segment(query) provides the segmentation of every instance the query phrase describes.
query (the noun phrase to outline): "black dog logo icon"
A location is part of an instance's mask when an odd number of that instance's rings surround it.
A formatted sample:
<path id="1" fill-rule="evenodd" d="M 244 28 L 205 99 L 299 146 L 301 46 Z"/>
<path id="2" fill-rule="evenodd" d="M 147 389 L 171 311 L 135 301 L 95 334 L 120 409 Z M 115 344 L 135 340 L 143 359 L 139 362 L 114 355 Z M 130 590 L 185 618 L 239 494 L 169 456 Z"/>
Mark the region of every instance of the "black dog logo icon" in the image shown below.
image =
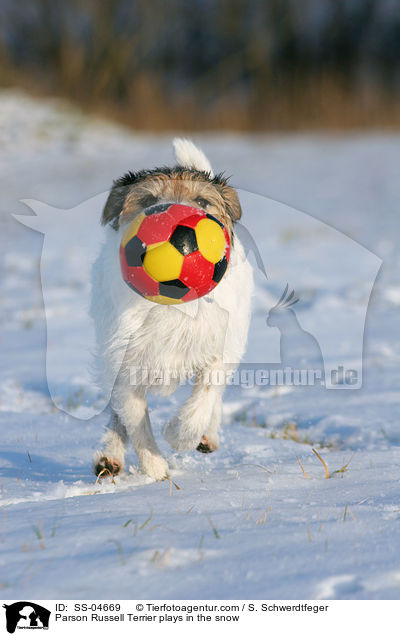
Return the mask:
<path id="1" fill-rule="evenodd" d="M 6 610 L 6 623 L 7 631 L 12 634 L 15 632 L 16 628 L 29 629 L 48 629 L 49 619 L 51 612 L 45 608 L 39 605 L 29 601 L 21 601 L 8 605 L 4 604 L 3 606 Z"/>

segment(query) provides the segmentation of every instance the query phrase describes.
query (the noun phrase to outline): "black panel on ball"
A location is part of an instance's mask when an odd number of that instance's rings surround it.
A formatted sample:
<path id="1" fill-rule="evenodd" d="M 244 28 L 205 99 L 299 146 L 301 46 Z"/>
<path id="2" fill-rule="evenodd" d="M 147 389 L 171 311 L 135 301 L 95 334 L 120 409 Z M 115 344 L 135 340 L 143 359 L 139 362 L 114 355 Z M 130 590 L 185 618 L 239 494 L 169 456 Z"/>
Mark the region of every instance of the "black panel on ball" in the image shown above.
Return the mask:
<path id="1" fill-rule="evenodd" d="M 138 267 L 142 266 L 143 260 L 146 252 L 146 248 L 141 241 L 138 236 L 134 236 L 133 238 L 129 240 L 125 247 L 125 254 L 127 263 L 129 267 Z"/>
<path id="2" fill-rule="evenodd" d="M 196 237 L 195 230 L 184 226 L 178 225 L 172 234 L 170 238 L 170 242 L 181 254 L 185 256 L 194 252 L 198 250 L 197 240 Z"/>
<path id="3" fill-rule="evenodd" d="M 164 296 L 174 299 L 179 299 L 183 298 L 190 289 L 183 283 L 178 279 L 162 282 L 159 283 L 159 293 Z"/>
<path id="4" fill-rule="evenodd" d="M 208 213 L 207 212 L 206 217 L 214 221 L 222 228 L 224 228 L 224 225 L 214 216 Z"/>
<path id="5" fill-rule="evenodd" d="M 228 263 L 226 257 L 224 256 L 220 261 L 215 264 L 213 277 L 213 281 L 217 282 L 218 284 L 222 278 L 227 268 Z"/>
<path id="6" fill-rule="evenodd" d="M 171 205 L 171 203 L 166 203 L 162 204 L 157 204 L 150 207 L 144 210 L 145 215 L 148 216 L 158 213 L 166 211 Z"/>

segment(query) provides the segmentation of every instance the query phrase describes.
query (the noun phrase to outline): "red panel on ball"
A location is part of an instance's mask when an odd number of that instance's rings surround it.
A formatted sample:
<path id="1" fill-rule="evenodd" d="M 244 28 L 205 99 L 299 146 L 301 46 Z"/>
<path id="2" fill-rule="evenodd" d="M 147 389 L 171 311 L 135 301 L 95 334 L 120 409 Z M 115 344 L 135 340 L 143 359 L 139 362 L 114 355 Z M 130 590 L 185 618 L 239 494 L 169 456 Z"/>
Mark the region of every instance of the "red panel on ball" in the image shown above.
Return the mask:
<path id="1" fill-rule="evenodd" d="M 187 302 L 195 300 L 199 298 L 199 295 L 196 290 L 192 288 L 192 289 L 189 290 L 183 298 L 182 297 L 183 302 Z"/>
<path id="2" fill-rule="evenodd" d="M 136 235 L 147 245 L 163 241 L 167 241 L 178 224 L 183 220 L 196 214 L 197 223 L 199 219 L 205 216 L 203 211 L 193 207 L 179 204 L 172 204 L 166 211 L 153 214 L 146 217 L 143 221 Z M 182 225 L 188 225 L 184 221 Z M 188 227 L 195 227 L 192 224 Z"/>
<path id="3" fill-rule="evenodd" d="M 180 225 L 194 229 L 195 229 L 197 225 L 202 218 L 206 218 L 206 215 L 202 210 L 198 209 L 196 214 L 193 214 L 182 219 L 179 223 L 179 225 Z"/>
<path id="4" fill-rule="evenodd" d="M 197 251 L 185 257 L 179 279 L 189 287 L 194 288 L 198 296 L 202 296 L 210 290 L 214 282 L 212 279 L 214 270 L 214 265 L 205 259 L 199 251 Z"/>
<path id="5" fill-rule="evenodd" d="M 194 215 L 202 218 L 206 215 L 203 210 L 190 206 L 182 204 L 172 204 L 167 211 L 167 213 L 175 224 L 175 225 L 180 224 L 186 225 L 186 222 L 182 223 L 180 222 Z"/>
<path id="6" fill-rule="evenodd" d="M 127 280 L 140 292 L 143 294 L 152 296 L 153 295 L 158 295 L 159 291 L 159 286 L 158 282 L 153 280 L 142 267 L 134 267 L 130 269 Z"/>
<path id="7" fill-rule="evenodd" d="M 167 211 L 165 212 L 156 213 L 153 215 L 147 216 L 140 225 L 137 235 L 145 245 L 149 245 L 163 241 L 167 241 L 172 233 L 174 226 L 171 226 L 171 220 Z"/>
<path id="8" fill-rule="evenodd" d="M 225 250 L 225 254 L 224 254 L 226 258 L 228 263 L 229 263 L 230 255 L 230 251 L 231 247 L 229 234 L 227 230 L 224 225 L 223 230 L 225 238 L 226 245 Z"/>

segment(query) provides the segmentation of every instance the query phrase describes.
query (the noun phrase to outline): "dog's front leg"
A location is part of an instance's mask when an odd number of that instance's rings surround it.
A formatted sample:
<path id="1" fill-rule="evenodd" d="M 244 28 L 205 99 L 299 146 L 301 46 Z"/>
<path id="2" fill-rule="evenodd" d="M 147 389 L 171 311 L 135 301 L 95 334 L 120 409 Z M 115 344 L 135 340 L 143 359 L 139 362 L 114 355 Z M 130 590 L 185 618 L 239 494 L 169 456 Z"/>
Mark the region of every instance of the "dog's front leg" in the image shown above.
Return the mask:
<path id="1" fill-rule="evenodd" d="M 218 447 L 218 431 L 221 419 L 222 399 L 225 383 L 220 381 L 220 375 L 224 365 L 214 365 L 197 376 L 195 385 L 191 396 L 180 410 L 178 415 L 169 424 L 165 432 L 165 438 L 172 447 L 179 451 L 197 449 L 203 452 L 210 452 Z"/>
<path id="2" fill-rule="evenodd" d="M 209 426 L 205 430 L 197 447 L 196 447 L 199 452 L 206 453 L 211 453 L 219 448 L 219 430 L 222 418 L 222 392 L 220 392 L 217 397 L 214 406 Z"/>
<path id="3" fill-rule="evenodd" d="M 113 412 L 112 416 L 107 429 L 102 439 L 102 450 L 95 453 L 94 458 L 93 469 L 96 475 L 102 477 L 107 477 L 116 475 L 123 470 L 126 445 L 127 441 L 127 432 L 125 427 L 120 420 L 117 414 Z"/>
<path id="4" fill-rule="evenodd" d="M 162 456 L 160 451 L 156 443 L 151 429 L 147 406 L 146 397 L 144 391 L 134 390 L 130 387 L 126 389 L 116 391 L 112 398 L 112 408 L 117 413 L 119 418 L 124 426 L 138 456 L 139 462 L 139 466 L 142 472 L 157 480 L 162 480 L 167 476 L 168 466 L 166 461 Z"/>

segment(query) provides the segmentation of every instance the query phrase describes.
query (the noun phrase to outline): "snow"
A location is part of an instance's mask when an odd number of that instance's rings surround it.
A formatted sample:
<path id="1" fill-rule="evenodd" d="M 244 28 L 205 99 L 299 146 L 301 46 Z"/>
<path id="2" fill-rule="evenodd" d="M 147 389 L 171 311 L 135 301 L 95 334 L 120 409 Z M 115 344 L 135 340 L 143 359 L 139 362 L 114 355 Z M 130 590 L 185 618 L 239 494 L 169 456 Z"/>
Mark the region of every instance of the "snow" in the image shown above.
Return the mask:
<path id="1" fill-rule="evenodd" d="M 268 274 L 268 281 L 256 270 L 256 292 L 246 362 L 279 362 L 279 331 L 266 326 L 265 318 L 289 281 L 301 298 L 296 314 L 302 327 L 319 338 L 326 364 L 339 358 L 358 369 L 360 348 L 364 344 L 362 387 L 354 391 L 290 386 L 256 386 L 251 382 L 229 387 L 225 396 L 223 438 L 220 450 L 212 455 L 173 452 L 163 440 L 161 431 L 190 389 L 184 386 L 170 399 L 150 397 L 151 420 L 162 449 L 169 462 L 171 481 L 155 482 L 137 471 L 134 453 L 129 454 L 128 471 L 113 482 L 96 483 L 90 464 L 107 419 L 98 390 L 89 383 L 84 369 L 88 352 L 76 343 L 91 342 L 90 326 L 85 313 L 88 295 L 87 256 L 84 249 L 71 249 L 63 229 L 48 242 L 41 275 L 46 277 L 44 307 L 39 265 L 44 236 L 17 222 L 10 214 L 30 214 L 22 199 L 36 200 L 64 210 L 81 210 L 74 220 L 82 237 L 98 236 L 93 223 L 100 213 L 100 200 L 113 179 L 128 170 L 171 163 L 170 136 L 139 135 L 99 120 L 93 120 L 57 101 L 38 101 L 12 90 L 0 94 L 0 164 L 1 168 L 0 237 L 1 252 L 0 389 L 0 594 L 3 598 L 190 599 L 258 598 L 279 599 L 396 599 L 400 597 L 399 480 L 400 441 L 399 416 L 399 265 L 400 137 L 396 134 L 310 134 L 261 136 L 203 135 L 198 140 L 217 170 L 226 170 L 240 190 L 245 212 L 243 223 L 255 238 Z M 46 377 L 46 345 L 51 359 L 51 395 L 58 394 L 65 411 L 58 410 L 51 400 Z M 367 303 L 378 270 L 363 331 Z M 330 479 L 312 447 L 327 464 Z"/>

